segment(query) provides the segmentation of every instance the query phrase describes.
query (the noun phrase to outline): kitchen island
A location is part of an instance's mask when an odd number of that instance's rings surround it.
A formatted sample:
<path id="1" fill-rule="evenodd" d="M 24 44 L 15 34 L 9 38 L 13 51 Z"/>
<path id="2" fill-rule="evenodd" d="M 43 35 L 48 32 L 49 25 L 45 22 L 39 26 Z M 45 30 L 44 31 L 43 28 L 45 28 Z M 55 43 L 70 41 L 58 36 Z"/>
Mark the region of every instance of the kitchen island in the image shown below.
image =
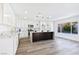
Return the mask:
<path id="1" fill-rule="evenodd" d="M 53 40 L 54 38 L 54 32 L 33 32 L 31 35 L 31 42 L 34 42 L 47 40 Z"/>

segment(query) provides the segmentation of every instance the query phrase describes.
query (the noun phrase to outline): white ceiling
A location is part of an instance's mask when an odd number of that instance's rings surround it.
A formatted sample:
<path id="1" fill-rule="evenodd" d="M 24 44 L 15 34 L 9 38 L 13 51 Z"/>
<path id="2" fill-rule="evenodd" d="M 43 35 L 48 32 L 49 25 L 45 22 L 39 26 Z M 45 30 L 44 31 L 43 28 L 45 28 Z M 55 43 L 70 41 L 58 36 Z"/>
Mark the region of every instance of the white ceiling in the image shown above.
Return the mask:
<path id="1" fill-rule="evenodd" d="M 66 3 L 12 3 L 11 5 L 13 9 L 16 14 L 17 15 L 21 17 L 25 17 L 26 16 L 28 18 L 34 19 L 32 18 L 35 17 L 37 14 L 38 16 L 39 11 L 42 15 L 47 16 L 51 16 L 53 20 L 54 19 L 57 19 L 61 17 L 69 16 L 77 14 L 79 14 L 79 4 L 75 3 L 68 3 L 70 4 Z M 25 14 L 25 11 L 27 11 L 27 14 Z"/>

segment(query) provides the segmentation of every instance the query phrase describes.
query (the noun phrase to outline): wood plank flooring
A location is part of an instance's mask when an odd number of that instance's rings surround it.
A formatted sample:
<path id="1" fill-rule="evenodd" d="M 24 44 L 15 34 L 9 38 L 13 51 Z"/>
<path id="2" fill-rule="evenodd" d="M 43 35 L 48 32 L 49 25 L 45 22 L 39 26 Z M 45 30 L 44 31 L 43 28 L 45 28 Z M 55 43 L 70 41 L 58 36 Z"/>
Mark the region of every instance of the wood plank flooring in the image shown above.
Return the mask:
<path id="1" fill-rule="evenodd" d="M 19 46 L 17 50 L 16 55 L 79 55 L 79 42 L 72 41 L 64 39 L 59 38 L 55 38 L 55 40 L 39 41 L 41 42 L 30 43 L 29 39 L 27 42 L 27 39 L 21 39 L 20 42 Z"/>

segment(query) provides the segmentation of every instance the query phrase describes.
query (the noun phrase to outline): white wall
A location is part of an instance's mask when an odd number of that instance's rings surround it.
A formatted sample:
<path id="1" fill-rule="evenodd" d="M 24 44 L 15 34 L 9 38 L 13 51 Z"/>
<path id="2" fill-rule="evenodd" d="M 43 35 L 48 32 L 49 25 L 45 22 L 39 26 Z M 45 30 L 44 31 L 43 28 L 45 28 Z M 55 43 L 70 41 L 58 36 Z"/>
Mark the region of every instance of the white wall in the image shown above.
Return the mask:
<path id="1" fill-rule="evenodd" d="M 73 40 L 79 41 L 79 15 L 71 17 L 58 20 L 54 21 L 54 29 L 55 35 L 56 37 L 60 37 Z M 78 34 L 73 34 L 69 33 L 71 34 L 65 33 L 60 33 L 56 32 L 58 31 L 57 27 L 58 29 L 58 24 L 61 24 L 69 22 L 74 22 L 77 21 L 78 23 Z"/>

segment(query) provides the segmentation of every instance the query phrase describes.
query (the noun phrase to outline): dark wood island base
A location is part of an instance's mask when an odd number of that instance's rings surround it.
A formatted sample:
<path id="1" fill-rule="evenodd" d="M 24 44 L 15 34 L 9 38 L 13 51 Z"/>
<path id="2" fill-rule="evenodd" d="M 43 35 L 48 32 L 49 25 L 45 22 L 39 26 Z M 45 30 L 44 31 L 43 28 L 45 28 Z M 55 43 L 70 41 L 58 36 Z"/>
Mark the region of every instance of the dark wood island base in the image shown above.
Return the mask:
<path id="1" fill-rule="evenodd" d="M 32 42 L 34 42 L 46 40 L 53 40 L 54 38 L 54 32 L 36 32 L 32 33 Z"/>

